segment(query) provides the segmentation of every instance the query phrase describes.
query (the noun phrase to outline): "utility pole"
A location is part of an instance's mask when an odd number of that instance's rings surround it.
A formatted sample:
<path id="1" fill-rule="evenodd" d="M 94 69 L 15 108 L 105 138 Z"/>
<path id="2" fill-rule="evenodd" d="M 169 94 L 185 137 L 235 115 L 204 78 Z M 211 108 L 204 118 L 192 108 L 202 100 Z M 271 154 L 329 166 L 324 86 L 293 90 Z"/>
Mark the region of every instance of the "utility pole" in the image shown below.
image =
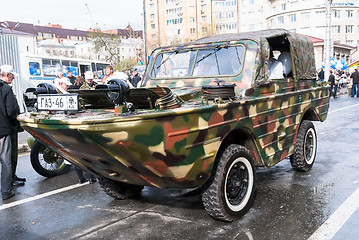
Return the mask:
<path id="1" fill-rule="evenodd" d="M 329 76 L 330 64 L 330 46 L 331 38 L 330 34 L 331 30 L 331 11 L 330 7 L 332 3 L 332 0 L 326 0 L 326 35 L 324 43 L 324 51 L 325 69 L 325 80 L 327 80 Z"/>
<path id="2" fill-rule="evenodd" d="M 146 21 L 145 7 L 146 2 L 147 1 L 143 0 L 143 23 L 144 21 L 143 26 L 143 33 L 144 49 L 144 55 L 145 59 L 144 60 L 144 64 L 147 65 L 147 43 L 146 36 L 147 38 L 146 33 L 146 26 L 147 28 Z"/>

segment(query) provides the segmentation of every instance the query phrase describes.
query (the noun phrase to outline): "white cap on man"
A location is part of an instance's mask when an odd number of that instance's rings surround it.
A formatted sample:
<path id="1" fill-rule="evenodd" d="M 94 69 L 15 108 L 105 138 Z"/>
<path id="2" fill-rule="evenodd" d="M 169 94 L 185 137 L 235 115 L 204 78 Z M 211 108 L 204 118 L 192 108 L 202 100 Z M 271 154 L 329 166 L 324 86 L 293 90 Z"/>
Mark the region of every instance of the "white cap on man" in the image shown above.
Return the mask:
<path id="1" fill-rule="evenodd" d="M 61 78 L 58 82 L 58 84 L 64 83 L 68 86 L 72 85 L 72 84 L 68 78 L 66 77 Z"/>
<path id="2" fill-rule="evenodd" d="M 86 80 L 93 79 L 94 79 L 94 75 L 93 72 L 89 71 L 86 71 L 85 74 L 85 78 Z"/>
<path id="3" fill-rule="evenodd" d="M 0 68 L 1 72 L 4 73 L 11 73 L 15 76 L 18 76 L 18 74 L 16 73 L 11 65 L 2 65 Z"/>

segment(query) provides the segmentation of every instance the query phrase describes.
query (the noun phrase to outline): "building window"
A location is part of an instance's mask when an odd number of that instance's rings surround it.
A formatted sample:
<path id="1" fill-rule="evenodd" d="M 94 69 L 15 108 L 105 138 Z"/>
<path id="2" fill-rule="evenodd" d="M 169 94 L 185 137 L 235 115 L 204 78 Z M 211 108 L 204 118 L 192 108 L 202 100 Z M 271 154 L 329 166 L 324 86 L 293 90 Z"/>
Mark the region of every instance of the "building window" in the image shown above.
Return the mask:
<path id="1" fill-rule="evenodd" d="M 151 24 L 151 29 L 155 29 L 155 24 Z"/>
<path id="2" fill-rule="evenodd" d="M 195 34 L 195 28 L 190 28 L 190 32 L 191 34 Z"/>
<path id="3" fill-rule="evenodd" d="M 332 29 L 332 33 L 336 34 L 340 33 L 340 26 L 332 26 L 331 29 Z"/>
<path id="4" fill-rule="evenodd" d="M 296 14 L 290 14 L 292 15 L 288 15 L 289 22 L 296 22 Z"/>
<path id="5" fill-rule="evenodd" d="M 249 24 L 249 30 L 251 31 L 255 30 L 255 25 L 253 24 Z"/>
<path id="6" fill-rule="evenodd" d="M 278 23 L 280 24 L 284 24 L 284 18 L 285 17 L 281 16 L 279 17 L 278 18 Z"/>
<path id="7" fill-rule="evenodd" d="M 151 20 L 155 19 L 155 14 L 150 14 L 150 18 Z"/>
<path id="8" fill-rule="evenodd" d="M 190 6 L 189 8 L 190 12 L 195 12 L 195 6 Z"/>
<path id="9" fill-rule="evenodd" d="M 254 0 L 249 0 L 249 5 L 254 5 Z"/>
<path id="10" fill-rule="evenodd" d="M 353 33 L 353 25 L 346 25 L 346 33 Z"/>
<path id="11" fill-rule="evenodd" d="M 201 6 L 201 10 L 204 11 L 205 11 L 207 5 L 206 4 L 202 4 Z"/>
<path id="12" fill-rule="evenodd" d="M 151 3 L 150 5 L 150 9 L 153 9 L 154 7 L 154 3 Z"/>
<path id="13" fill-rule="evenodd" d="M 191 23 L 195 23 L 195 18 L 194 17 L 190 17 L 189 22 Z"/>
<path id="14" fill-rule="evenodd" d="M 332 16 L 335 18 L 340 18 L 340 10 L 333 10 L 332 12 Z"/>
<path id="15" fill-rule="evenodd" d="M 346 17 L 349 18 L 353 18 L 353 10 L 346 10 Z"/>
<path id="16" fill-rule="evenodd" d="M 282 3 L 284 4 L 281 4 L 281 8 L 283 12 L 284 11 L 286 10 L 286 3 Z"/>
<path id="17" fill-rule="evenodd" d="M 201 18 L 203 22 L 206 22 L 207 20 L 207 16 L 202 16 Z"/>

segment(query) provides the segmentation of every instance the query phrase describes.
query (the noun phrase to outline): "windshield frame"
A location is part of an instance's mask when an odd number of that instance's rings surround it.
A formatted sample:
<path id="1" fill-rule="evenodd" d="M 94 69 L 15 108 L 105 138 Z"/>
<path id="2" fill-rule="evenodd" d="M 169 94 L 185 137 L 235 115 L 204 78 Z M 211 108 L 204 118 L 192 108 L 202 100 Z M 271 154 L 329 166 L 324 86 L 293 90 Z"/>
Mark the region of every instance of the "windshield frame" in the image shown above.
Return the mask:
<path id="1" fill-rule="evenodd" d="M 165 49 L 158 51 L 153 58 L 153 63 L 150 69 L 149 73 L 150 79 L 162 80 L 171 79 L 180 79 L 187 78 L 191 79 L 196 78 L 202 78 L 225 77 L 234 77 L 242 73 L 243 71 L 246 54 L 247 49 L 245 44 L 241 42 L 230 44 L 211 45 L 209 46 L 193 47 L 182 49 L 170 49 L 172 50 Z M 241 61 L 239 71 L 233 74 L 225 74 L 203 75 L 193 75 L 194 70 L 198 60 L 199 51 L 208 50 L 214 51 L 218 52 L 218 47 L 219 49 L 226 48 L 230 48 L 233 47 L 243 47 L 243 56 L 239 56 Z M 187 75 L 183 76 L 159 76 L 153 77 L 153 71 L 157 70 L 158 65 L 155 64 L 159 55 L 168 54 L 174 55 L 180 54 L 184 52 L 189 52 L 194 50 L 195 54 L 193 59 L 191 59 L 188 65 L 190 68 Z M 161 64 L 164 63 L 162 58 Z M 213 55 L 212 53 L 209 57 Z"/>

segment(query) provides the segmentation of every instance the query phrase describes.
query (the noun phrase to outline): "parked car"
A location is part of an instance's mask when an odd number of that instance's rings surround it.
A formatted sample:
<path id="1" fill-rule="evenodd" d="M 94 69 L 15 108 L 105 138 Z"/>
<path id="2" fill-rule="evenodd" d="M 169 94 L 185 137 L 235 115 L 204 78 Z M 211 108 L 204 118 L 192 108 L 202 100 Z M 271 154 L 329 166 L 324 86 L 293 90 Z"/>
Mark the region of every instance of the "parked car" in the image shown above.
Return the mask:
<path id="1" fill-rule="evenodd" d="M 122 199 L 135 196 L 146 186 L 162 188 L 201 188 L 204 207 L 213 218 L 225 221 L 233 221 L 244 215 L 251 207 L 255 199 L 256 167 L 270 167 L 289 157 L 293 168 L 299 171 L 310 171 L 316 157 L 317 141 L 316 131 L 311 121 L 325 121 L 329 106 L 329 88 L 317 86 L 313 44 L 308 37 L 283 30 L 272 30 L 212 36 L 184 44 L 158 48 L 152 53 L 140 88 L 129 88 L 123 80 L 113 80 L 109 84 L 96 86 L 97 98 L 88 99 L 91 90 L 73 92 L 78 99 L 70 101 L 66 96 L 37 96 L 41 107 L 37 112 L 22 114 L 18 118 L 23 128 L 71 162 L 97 175 L 104 191 L 115 198 Z M 277 53 L 285 53 L 285 77 L 278 79 L 269 79 L 268 64 L 271 50 Z M 65 103 L 63 110 L 56 105 L 61 102 Z M 99 106 L 99 101 L 111 103 Z"/>

